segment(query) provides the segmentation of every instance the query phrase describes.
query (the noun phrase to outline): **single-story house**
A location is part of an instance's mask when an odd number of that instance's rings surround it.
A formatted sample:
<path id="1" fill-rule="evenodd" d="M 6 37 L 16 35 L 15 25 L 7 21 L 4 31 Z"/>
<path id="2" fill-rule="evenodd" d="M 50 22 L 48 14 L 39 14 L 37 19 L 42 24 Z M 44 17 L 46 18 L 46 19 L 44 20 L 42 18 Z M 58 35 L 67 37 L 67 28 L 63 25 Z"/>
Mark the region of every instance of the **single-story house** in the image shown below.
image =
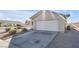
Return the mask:
<path id="1" fill-rule="evenodd" d="M 31 17 L 29 18 L 32 20 L 33 30 L 38 30 L 51 31 L 57 31 L 64 32 L 65 30 L 65 29 L 67 22 L 67 18 L 71 15 L 66 15 L 54 12 L 54 11 L 45 10 L 41 10 L 39 11 L 34 15 Z"/>

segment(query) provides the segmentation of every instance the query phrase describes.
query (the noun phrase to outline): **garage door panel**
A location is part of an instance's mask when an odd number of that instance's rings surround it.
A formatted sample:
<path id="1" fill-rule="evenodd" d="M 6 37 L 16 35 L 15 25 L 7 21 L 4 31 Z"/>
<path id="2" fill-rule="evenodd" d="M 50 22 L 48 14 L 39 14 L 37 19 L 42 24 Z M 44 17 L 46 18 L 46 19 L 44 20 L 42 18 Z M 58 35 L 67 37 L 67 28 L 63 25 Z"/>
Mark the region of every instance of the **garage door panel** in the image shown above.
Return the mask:
<path id="1" fill-rule="evenodd" d="M 58 31 L 58 23 L 55 19 L 54 21 L 37 21 L 36 28 L 38 30 L 43 30 L 54 31 Z"/>

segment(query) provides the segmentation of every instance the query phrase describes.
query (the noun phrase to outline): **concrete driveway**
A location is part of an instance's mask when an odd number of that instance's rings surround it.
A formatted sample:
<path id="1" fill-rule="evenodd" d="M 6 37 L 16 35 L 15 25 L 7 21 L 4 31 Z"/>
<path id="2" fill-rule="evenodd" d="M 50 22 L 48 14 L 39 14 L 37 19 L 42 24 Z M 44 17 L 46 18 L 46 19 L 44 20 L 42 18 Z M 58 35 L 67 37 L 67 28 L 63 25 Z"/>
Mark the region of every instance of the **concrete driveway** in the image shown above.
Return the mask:
<path id="1" fill-rule="evenodd" d="M 9 46 L 11 48 L 46 48 L 44 47 L 49 48 L 79 48 L 79 31 L 73 30 L 73 29 L 69 31 L 67 31 L 64 33 L 50 32 L 42 32 L 38 31 L 30 32 L 17 36 L 12 38 L 12 39 Z"/>
<path id="2" fill-rule="evenodd" d="M 72 29 L 71 31 L 67 31 L 64 33 L 59 33 L 57 37 L 56 36 L 55 40 L 50 41 L 52 42 L 46 47 L 49 48 L 79 48 L 79 31 L 74 30 Z"/>
<path id="3" fill-rule="evenodd" d="M 54 39 L 57 34 L 57 32 L 45 31 L 31 31 L 26 33 L 25 33 L 21 35 L 13 37 L 10 43 L 9 48 L 44 48 Z"/>

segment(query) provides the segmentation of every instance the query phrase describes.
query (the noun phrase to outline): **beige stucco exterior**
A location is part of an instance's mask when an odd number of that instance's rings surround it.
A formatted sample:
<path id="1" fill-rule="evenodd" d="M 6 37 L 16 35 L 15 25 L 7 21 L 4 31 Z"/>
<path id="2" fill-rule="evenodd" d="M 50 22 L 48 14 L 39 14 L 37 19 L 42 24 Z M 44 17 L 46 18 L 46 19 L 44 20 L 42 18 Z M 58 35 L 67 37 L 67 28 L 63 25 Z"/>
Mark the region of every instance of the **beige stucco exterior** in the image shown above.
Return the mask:
<path id="1" fill-rule="evenodd" d="M 57 26 L 56 27 L 52 27 L 51 25 L 52 29 L 57 27 L 58 29 L 58 31 L 63 32 L 65 31 L 66 21 L 66 19 L 62 16 L 54 12 L 51 13 L 50 11 L 39 11 L 37 14 L 39 15 L 35 17 L 34 15 L 32 18 L 31 18 L 33 22 L 33 29 L 36 30 L 37 30 L 37 25 L 38 27 L 37 22 L 42 21 L 51 21 L 51 23 L 48 22 L 46 25 L 49 24 L 54 25 L 53 22 L 54 21 L 56 20 L 57 22 Z M 54 29 L 53 31 L 55 31 Z M 41 23 L 40 24 L 41 26 Z M 56 24 L 55 23 L 55 25 L 56 25 Z M 43 27 L 44 27 L 44 26 L 43 25 Z M 40 28 L 41 28 L 41 27 L 40 26 Z M 48 28 L 49 28 L 49 27 L 48 26 Z M 57 31 L 57 30 L 56 29 L 56 31 Z"/>

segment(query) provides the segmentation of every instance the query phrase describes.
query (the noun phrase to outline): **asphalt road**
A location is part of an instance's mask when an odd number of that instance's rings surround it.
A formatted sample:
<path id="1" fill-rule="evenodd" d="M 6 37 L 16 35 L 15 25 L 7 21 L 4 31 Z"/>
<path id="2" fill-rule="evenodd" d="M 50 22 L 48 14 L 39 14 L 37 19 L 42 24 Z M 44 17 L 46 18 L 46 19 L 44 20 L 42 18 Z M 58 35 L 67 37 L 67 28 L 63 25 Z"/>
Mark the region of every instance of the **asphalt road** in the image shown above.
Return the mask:
<path id="1" fill-rule="evenodd" d="M 51 42 L 47 47 L 48 48 L 79 48 L 79 31 L 73 30 L 69 30 L 71 31 L 67 31 L 64 33 L 59 33 L 57 37 L 53 40 Z"/>

